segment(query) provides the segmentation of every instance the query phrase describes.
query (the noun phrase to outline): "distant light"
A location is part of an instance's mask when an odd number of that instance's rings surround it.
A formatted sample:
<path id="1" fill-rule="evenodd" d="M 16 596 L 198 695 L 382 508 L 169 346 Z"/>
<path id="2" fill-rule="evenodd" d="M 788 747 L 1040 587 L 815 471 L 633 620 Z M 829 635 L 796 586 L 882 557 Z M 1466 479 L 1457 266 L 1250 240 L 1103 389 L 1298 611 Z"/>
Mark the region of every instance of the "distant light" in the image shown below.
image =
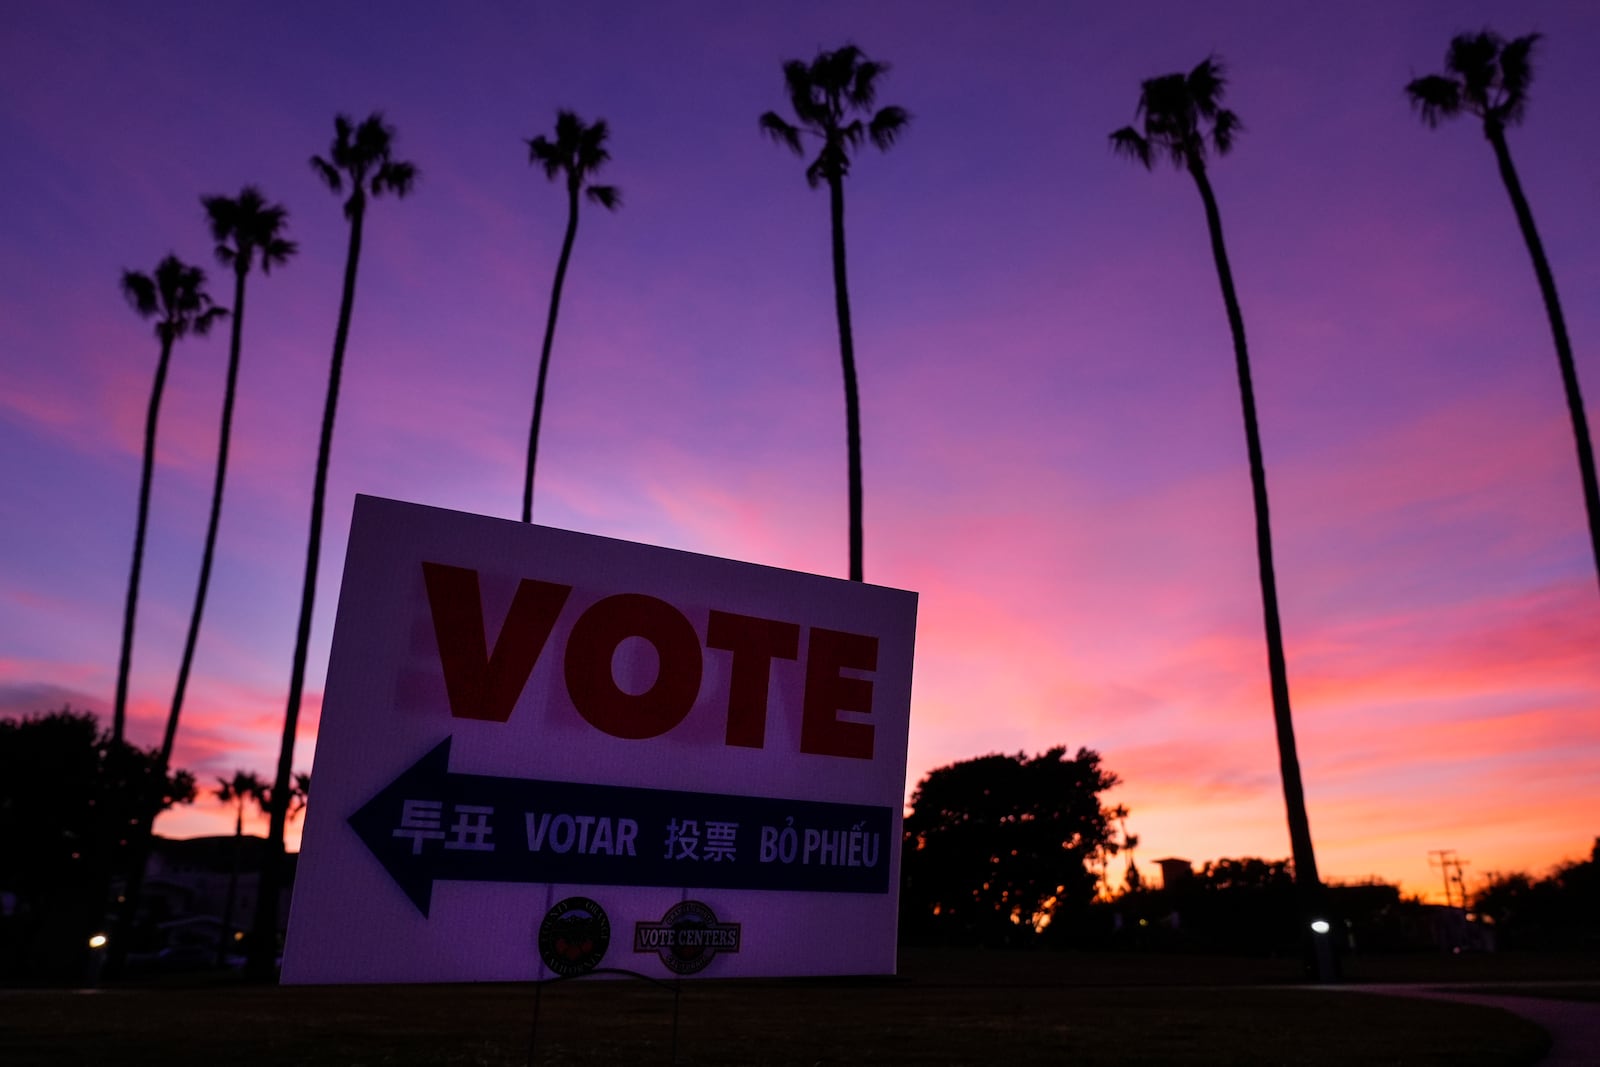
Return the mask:
<path id="1" fill-rule="evenodd" d="M 243 940 L 244 936 L 243 931 L 236 931 L 233 935 L 233 941 L 239 942 Z"/>
<path id="2" fill-rule="evenodd" d="M 1326 920 L 1318 919 L 1311 922 L 1311 929 L 1319 935 L 1328 933 L 1330 929 L 1330 925 Z"/>
<path id="3" fill-rule="evenodd" d="M 90 937 L 88 944 L 93 949 L 99 949 L 106 946 L 108 939 L 104 934 L 97 934 Z"/>

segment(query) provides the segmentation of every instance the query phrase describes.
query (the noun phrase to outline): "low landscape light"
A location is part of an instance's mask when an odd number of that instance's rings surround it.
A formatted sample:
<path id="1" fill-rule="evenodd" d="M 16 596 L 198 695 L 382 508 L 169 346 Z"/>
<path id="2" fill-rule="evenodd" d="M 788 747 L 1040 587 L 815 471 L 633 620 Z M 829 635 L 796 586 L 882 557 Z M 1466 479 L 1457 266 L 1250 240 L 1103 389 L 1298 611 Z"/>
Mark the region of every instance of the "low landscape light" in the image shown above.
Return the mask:
<path id="1" fill-rule="evenodd" d="M 88 944 L 91 949 L 99 949 L 105 947 L 108 941 L 107 937 L 101 933 L 97 933 L 89 938 Z"/>
<path id="2" fill-rule="evenodd" d="M 1330 925 L 1328 921 L 1321 919 L 1316 919 L 1311 922 L 1311 929 L 1316 933 L 1320 935 L 1327 934 L 1330 929 Z"/>

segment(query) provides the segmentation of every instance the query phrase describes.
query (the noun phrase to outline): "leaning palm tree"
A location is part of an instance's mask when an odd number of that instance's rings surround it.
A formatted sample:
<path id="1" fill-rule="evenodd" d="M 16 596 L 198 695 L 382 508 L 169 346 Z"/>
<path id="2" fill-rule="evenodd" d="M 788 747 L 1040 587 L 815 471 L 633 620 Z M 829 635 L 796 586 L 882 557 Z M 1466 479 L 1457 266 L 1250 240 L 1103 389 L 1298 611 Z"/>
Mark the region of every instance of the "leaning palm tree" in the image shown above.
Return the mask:
<path id="1" fill-rule="evenodd" d="M 268 796 L 269 790 L 265 782 L 253 772 L 236 771 L 231 779 L 219 777 L 215 795 L 219 802 L 234 805 L 236 818 L 231 870 L 217 946 L 216 966 L 223 967 L 227 950 L 233 939 L 233 917 L 241 866 L 243 830 L 242 822 L 246 804 L 253 803 L 259 812 L 269 809 Z"/>
<path id="2" fill-rule="evenodd" d="M 1254 502 L 1258 562 L 1267 643 L 1270 687 L 1295 872 L 1307 924 L 1314 918 L 1322 896 L 1296 748 L 1273 559 L 1266 480 L 1243 320 L 1225 247 L 1219 211 L 1207 173 L 1208 144 L 1219 156 L 1229 153 L 1242 126 L 1235 112 L 1221 107 L 1226 83 L 1222 62 L 1213 55 L 1186 74 L 1174 73 L 1142 81 L 1137 113 L 1143 128 L 1125 127 L 1109 135 L 1113 149 L 1151 168 L 1162 157 L 1191 174 L 1203 201 L 1214 258 L 1234 344 Z M 1332 977 L 1332 960 L 1321 950 L 1326 939 L 1318 939 L 1317 972 L 1324 979 Z"/>
<path id="3" fill-rule="evenodd" d="M 591 201 L 613 212 L 621 205 L 621 193 L 615 186 L 592 184 L 590 180 L 611 157 L 605 146 L 609 131 L 604 118 L 587 125 L 572 111 L 560 110 L 557 117 L 554 140 L 539 136 L 527 140 L 530 165 L 541 165 L 549 180 L 564 176 L 567 190 L 568 209 L 566 229 L 552 287 L 538 373 L 529 440 L 521 520 L 531 522 L 533 485 L 538 441 L 548 368 L 562 291 L 578 224 L 580 190 Z"/>
<path id="4" fill-rule="evenodd" d="M 235 282 L 229 361 L 226 375 L 211 503 L 197 588 L 159 757 L 162 769 L 170 762 L 202 621 L 214 559 L 225 486 L 241 350 L 246 278 L 258 261 L 264 275 L 287 262 L 297 251 L 297 244 L 284 236 L 288 211 L 281 205 L 268 203 L 256 186 L 246 186 L 237 198 L 211 196 L 201 197 L 219 262 L 233 270 Z"/>
<path id="5" fill-rule="evenodd" d="M 826 181 L 830 195 L 833 279 L 846 405 L 848 463 L 850 580 L 863 581 L 861 445 L 858 396 L 846 270 L 843 181 L 849 170 L 852 152 L 867 138 L 881 150 L 887 150 L 908 125 L 911 115 L 902 107 L 890 105 L 873 112 L 878 79 L 889 70 L 889 64 L 870 60 L 854 44 L 829 52 L 821 51 L 811 63 L 792 59 L 783 64 L 785 83 L 798 125 L 770 110 L 759 117 L 760 130 L 803 157 L 805 137 L 813 137 L 820 143 L 819 151 L 804 173 L 812 189 Z"/>
<path id="6" fill-rule="evenodd" d="M 205 272 L 170 255 L 161 260 L 153 277 L 127 270 L 122 277 L 122 291 L 138 313 L 147 318 L 160 315 L 155 329 L 162 346 L 148 410 L 133 560 L 126 604 L 114 710 L 112 759 L 121 759 L 124 751 L 121 744 L 126 725 L 126 701 L 136 606 L 146 530 L 158 416 L 173 342 L 191 332 L 204 336 L 218 318 L 229 314 L 204 293 Z M 129 832 L 131 847 L 118 926 L 108 962 L 108 977 L 118 973 L 124 962 L 142 885 L 151 828 L 160 806 L 131 812 Z M 158 760 L 162 774 L 170 762 L 170 744 L 164 746 Z"/>
<path id="7" fill-rule="evenodd" d="M 204 290 L 205 276 L 201 268 L 188 265 L 171 254 L 161 260 L 153 275 L 124 270 L 121 281 L 122 292 L 138 314 L 145 319 L 156 318 L 155 331 L 161 347 L 147 413 L 133 555 L 126 599 L 113 716 L 113 748 L 120 746 L 125 733 L 127 696 L 135 618 L 145 542 L 159 412 L 174 341 L 191 333 L 204 337 L 218 317 L 226 316 L 227 310 L 216 306 Z"/>
<path id="8" fill-rule="evenodd" d="M 336 327 L 316 467 L 304 582 L 279 760 L 271 793 L 269 834 L 254 928 L 255 936 L 250 966 L 256 977 L 269 976 L 273 964 L 284 837 L 292 789 L 292 765 L 311 629 L 330 454 L 343 364 L 351 316 L 368 199 L 391 194 L 402 199 L 412 191 L 418 172 L 412 163 L 392 158 L 395 129 L 384 122 L 381 113 L 373 113 L 358 125 L 345 115 L 337 116 L 329 157 L 312 156 L 311 167 L 335 195 L 348 194 L 342 207 L 350 228 L 340 307 Z"/>
<path id="9" fill-rule="evenodd" d="M 1446 52 L 1446 74 L 1415 79 L 1405 87 L 1410 100 L 1430 129 L 1466 111 L 1481 120 L 1531 258 L 1552 332 L 1574 433 L 1597 576 L 1600 580 L 1600 491 L 1586 415 L 1571 347 L 1552 272 L 1506 142 L 1506 127 L 1520 123 L 1525 114 L 1532 77 L 1531 53 L 1540 36 L 1534 33 L 1508 42 L 1491 31 L 1457 35 Z"/>

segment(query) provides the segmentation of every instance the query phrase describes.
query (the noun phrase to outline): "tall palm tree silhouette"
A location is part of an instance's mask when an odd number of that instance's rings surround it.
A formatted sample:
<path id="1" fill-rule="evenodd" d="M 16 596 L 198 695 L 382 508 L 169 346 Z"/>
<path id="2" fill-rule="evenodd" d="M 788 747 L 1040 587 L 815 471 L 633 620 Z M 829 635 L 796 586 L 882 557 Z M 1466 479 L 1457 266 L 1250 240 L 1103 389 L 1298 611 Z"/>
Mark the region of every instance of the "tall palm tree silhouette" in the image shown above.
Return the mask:
<path id="1" fill-rule="evenodd" d="M 349 191 L 342 207 L 350 228 L 341 300 L 334 340 L 316 466 L 306 566 L 285 718 L 276 773 L 270 795 L 269 833 L 254 924 L 250 969 L 258 978 L 270 974 L 275 954 L 279 887 L 282 883 L 282 850 L 292 789 L 292 765 L 312 621 L 332 438 L 360 255 L 367 200 L 391 194 L 401 199 L 410 193 L 419 174 L 414 164 L 393 158 L 394 128 L 384 122 L 381 113 L 373 113 L 358 125 L 345 115 L 337 116 L 329 157 L 312 156 L 310 167 L 337 196 Z"/>
<path id="2" fill-rule="evenodd" d="M 161 260 L 153 277 L 127 270 L 122 276 L 122 292 L 143 317 L 159 316 L 155 329 L 162 346 L 148 410 L 133 563 L 126 606 L 112 732 L 111 760 L 120 761 L 126 758 L 122 742 L 126 724 L 126 701 L 137 596 L 146 530 L 158 416 L 173 341 L 191 332 L 203 336 L 226 310 L 215 306 L 204 290 L 205 272 L 170 255 Z M 153 821 L 162 808 L 156 804 L 148 808 L 135 807 L 127 813 L 123 831 L 129 839 L 125 888 L 108 963 L 108 976 L 115 976 L 123 966 L 140 895 Z M 165 743 L 157 759 L 161 775 L 170 763 L 170 739 L 175 728 L 175 710 L 170 713 Z M 197 616 L 190 627 L 199 625 Z M 202 576 L 209 564 L 203 563 Z"/>
<path id="3" fill-rule="evenodd" d="M 533 487 L 537 449 L 548 368 L 563 287 L 578 224 L 580 191 L 596 204 L 613 211 L 621 205 L 621 193 L 615 186 L 591 184 L 591 180 L 611 157 L 605 146 L 609 131 L 604 118 L 587 125 L 572 111 L 560 110 L 557 117 L 554 140 L 541 135 L 527 140 L 530 165 L 541 166 L 550 181 L 565 176 L 568 206 L 567 224 L 551 292 L 539 366 L 529 440 L 521 520 L 531 523 Z"/>
<path id="4" fill-rule="evenodd" d="M 233 945 L 233 918 L 242 863 L 243 816 L 247 803 L 253 803 L 257 809 L 264 812 L 269 809 L 269 786 L 254 772 L 236 771 L 231 778 L 218 778 L 215 792 L 218 802 L 235 806 L 236 821 L 231 870 L 217 946 L 217 966 L 222 967 L 228 949 Z"/>
<path id="5" fill-rule="evenodd" d="M 257 187 L 246 186 L 237 198 L 206 196 L 202 200 L 219 262 L 234 270 L 235 288 L 229 361 L 226 377 L 212 496 L 197 588 L 159 757 L 163 769 L 170 761 L 200 631 L 214 559 L 224 493 L 241 350 L 245 303 L 245 279 L 257 261 L 265 275 L 285 263 L 297 252 L 297 244 L 283 236 L 287 221 L 287 210 L 282 205 L 268 204 Z"/>
<path id="6" fill-rule="evenodd" d="M 115 748 L 123 742 L 126 724 L 126 705 L 136 611 L 145 543 L 159 413 L 174 342 L 191 333 L 204 337 L 218 318 L 227 315 L 227 310 L 216 306 L 204 289 L 206 276 L 201 268 L 189 265 L 170 254 L 160 261 L 153 275 L 124 270 L 121 280 L 122 293 L 138 314 L 145 319 L 156 318 L 155 333 L 160 343 L 160 353 L 147 411 L 133 555 L 126 599 L 114 704 L 112 737 Z"/>
<path id="7" fill-rule="evenodd" d="M 843 181 L 849 171 L 852 153 L 866 138 L 881 150 L 887 150 L 907 127 L 911 116 L 904 108 L 892 105 L 873 111 L 879 78 L 888 72 L 889 64 L 870 60 L 854 44 L 833 51 L 821 51 L 811 63 L 792 59 L 783 64 L 785 83 L 798 124 L 791 123 L 772 110 L 759 117 L 760 130 L 803 157 L 805 137 L 817 138 L 821 148 L 804 173 L 812 189 L 825 182 L 830 192 L 833 280 L 846 405 L 848 463 L 850 580 L 863 581 L 862 476 L 859 405 L 846 268 Z"/>
<path id="8" fill-rule="evenodd" d="M 1575 440 L 1597 577 L 1600 582 L 1600 489 L 1588 425 L 1571 346 L 1553 276 L 1525 194 L 1512 160 L 1505 135 L 1507 126 L 1519 125 L 1525 115 L 1533 73 L 1531 54 L 1541 35 L 1533 34 L 1506 41 L 1491 31 L 1455 36 L 1446 52 L 1446 74 L 1416 78 L 1406 86 L 1407 96 L 1430 129 L 1465 112 L 1481 120 L 1531 258 L 1553 336 Z"/>
<path id="9" fill-rule="evenodd" d="M 1268 654 L 1270 687 L 1295 872 L 1307 927 L 1321 905 L 1322 892 L 1309 825 L 1294 732 L 1272 550 L 1267 486 L 1243 320 L 1229 264 L 1218 206 L 1206 171 L 1208 144 L 1219 156 L 1229 153 L 1242 126 L 1235 112 L 1221 107 L 1226 85 L 1223 64 L 1213 55 L 1186 74 L 1174 73 L 1142 81 L 1137 113 L 1143 130 L 1128 126 L 1109 135 L 1113 149 L 1151 168 L 1163 157 L 1192 175 L 1203 202 L 1214 259 L 1234 344 L 1254 502 L 1258 562 Z M 1317 975 L 1325 981 L 1333 976 L 1333 962 L 1324 938 L 1317 941 Z"/>

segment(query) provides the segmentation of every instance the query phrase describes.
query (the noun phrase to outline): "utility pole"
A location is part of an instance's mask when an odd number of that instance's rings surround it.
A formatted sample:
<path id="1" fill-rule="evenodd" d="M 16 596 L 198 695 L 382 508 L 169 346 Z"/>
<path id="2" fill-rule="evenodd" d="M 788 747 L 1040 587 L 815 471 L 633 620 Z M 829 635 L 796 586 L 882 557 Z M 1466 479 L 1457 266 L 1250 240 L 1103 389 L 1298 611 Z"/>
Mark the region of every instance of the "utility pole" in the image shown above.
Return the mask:
<path id="1" fill-rule="evenodd" d="M 1438 850 L 1429 850 L 1429 866 L 1440 868 L 1444 883 L 1446 908 L 1455 907 L 1453 885 L 1461 885 L 1460 863 L 1456 858 L 1456 851 L 1452 849 L 1442 849 Z M 1463 909 L 1465 906 L 1465 895 L 1463 886 Z"/>
<path id="2" fill-rule="evenodd" d="M 1468 944 L 1468 899 L 1463 870 L 1471 862 L 1459 859 L 1454 849 L 1429 850 L 1429 865 L 1439 868 L 1444 882 L 1446 907 L 1449 912 L 1459 908 L 1459 914 L 1449 916 L 1445 921 L 1446 937 L 1455 942 L 1454 950 L 1459 952 L 1464 944 Z"/>

